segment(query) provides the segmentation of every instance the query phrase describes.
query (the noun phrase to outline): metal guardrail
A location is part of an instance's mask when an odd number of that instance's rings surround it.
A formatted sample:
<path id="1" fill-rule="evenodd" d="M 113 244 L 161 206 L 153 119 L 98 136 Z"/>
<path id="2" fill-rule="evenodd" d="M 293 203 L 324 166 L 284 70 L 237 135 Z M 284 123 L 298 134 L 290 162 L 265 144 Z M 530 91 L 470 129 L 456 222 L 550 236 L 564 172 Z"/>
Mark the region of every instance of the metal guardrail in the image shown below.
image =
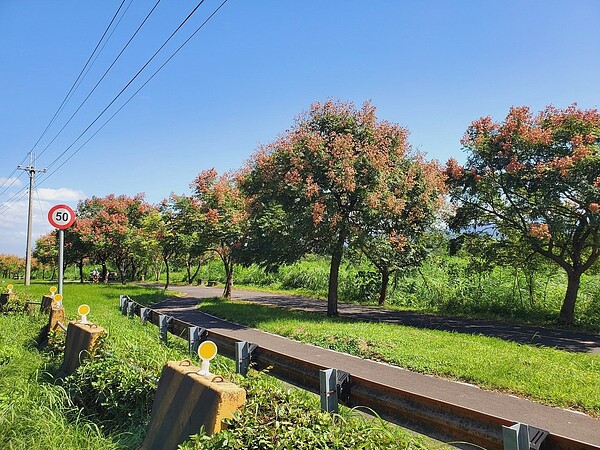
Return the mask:
<path id="1" fill-rule="evenodd" d="M 455 441 L 463 441 L 489 449 L 503 449 L 503 429 L 515 425 L 512 421 L 401 389 L 350 374 L 349 386 L 340 398 L 347 406 L 360 406 L 369 408 L 385 419 L 430 435 L 447 437 Z M 251 360 L 259 370 L 269 368 L 269 373 L 287 382 L 318 394 L 320 390 L 320 371 L 326 367 L 295 357 L 265 348 L 253 346 Z M 563 436 L 548 434 L 544 440 L 542 450 L 598 450 L 600 447 Z M 125 316 L 139 316 L 143 307 L 147 322 L 160 326 L 161 322 L 161 313 L 134 302 L 126 296 L 121 297 L 121 310 Z M 202 339 L 210 339 L 217 344 L 222 354 L 231 358 L 236 356 L 236 344 L 239 340 L 207 329 Z M 190 328 L 196 326 L 168 315 L 168 320 L 162 319 L 162 325 L 172 334 L 187 340 Z M 540 448 L 532 443 L 530 448 Z M 338 383 L 338 394 L 341 387 Z"/>

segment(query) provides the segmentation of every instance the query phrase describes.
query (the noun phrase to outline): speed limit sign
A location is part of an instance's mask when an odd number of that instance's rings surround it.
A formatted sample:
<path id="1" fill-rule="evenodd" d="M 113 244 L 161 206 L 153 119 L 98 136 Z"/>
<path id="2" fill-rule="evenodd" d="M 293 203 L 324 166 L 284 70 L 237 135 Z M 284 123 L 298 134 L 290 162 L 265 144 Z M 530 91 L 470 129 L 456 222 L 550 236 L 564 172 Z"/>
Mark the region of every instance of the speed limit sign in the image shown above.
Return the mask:
<path id="1" fill-rule="evenodd" d="M 51 208 L 48 214 L 48 219 L 51 225 L 58 229 L 63 230 L 68 228 L 74 223 L 75 219 L 75 211 L 67 205 L 61 204 L 55 206 Z"/>

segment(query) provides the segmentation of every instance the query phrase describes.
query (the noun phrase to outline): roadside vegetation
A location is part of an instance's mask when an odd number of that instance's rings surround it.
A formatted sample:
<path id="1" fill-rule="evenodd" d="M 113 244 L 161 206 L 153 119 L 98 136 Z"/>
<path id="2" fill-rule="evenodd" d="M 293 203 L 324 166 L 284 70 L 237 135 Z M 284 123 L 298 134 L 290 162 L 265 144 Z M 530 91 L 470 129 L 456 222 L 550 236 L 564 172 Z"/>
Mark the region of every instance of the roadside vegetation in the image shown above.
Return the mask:
<path id="1" fill-rule="evenodd" d="M 151 381 L 166 358 L 184 355 L 185 349 L 157 346 L 155 335 L 118 315 L 116 300 L 123 288 L 109 283 L 133 281 L 164 281 L 165 289 L 175 281 L 198 283 L 200 279 L 222 283 L 224 298 L 230 298 L 234 285 L 290 292 L 326 299 L 328 320 L 315 316 L 218 301 L 208 302 L 202 307 L 220 316 L 302 340 L 421 371 L 454 378 L 599 415 L 597 357 L 518 345 L 486 338 L 338 320 L 338 300 L 428 312 L 569 327 L 600 333 L 600 112 L 571 106 L 561 110 L 550 106 L 536 115 L 527 107 L 512 107 L 503 121 L 495 122 L 488 116 L 472 122 L 460 143 L 467 154 L 467 163 L 429 161 L 408 143 L 408 129 L 378 118 L 374 105 L 329 100 L 312 104 L 277 140 L 258 148 L 243 168 L 223 175 L 205 167 L 190 184 L 191 194 L 172 194 L 157 205 L 146 203 L 143 194 L 94 196 L 78 203 L 74 226 L 65 231 L 65 263 L 69 268 L 67 277 L 81 284 L 68 283 L 65 302 L 89 303 L 92 318 L 111 330 L 104 353 L 58 387 L 50 354 L 61 351 L 59 340 L 52 352 L 36 350 L 34 334 L 23 335 L 21 344 L 9 352 L 35 352 L 34 364 L 15 369 L 12 353 L 2 356 L 0 370 L 20 372 L 21 378 L 52 391 L 44 407 L 55 413 L 54 404 L 62 404 L 59 420 L 68 417 L 87 434 L 125 447 L 139 441 L 153 388 Z M 56 231 L 37 239 L 34 252 L 34 279 L 56 276 L 58 250 Z M 322 429 L 289 428 L 289 443 L 308 442 L 336 449 L 350 438 L 336 434 L 347 418 L 327 423 L 336 429 L 326 443 L 310 440 L 322 437 Z M 10 255 L 0 255 L 0 275 L 5 279 L 23 279 L 24 260 Z M 7 393 L 1 393 L 1 427 L 21 403 Z M 128 287 L 128 294 L 148 303 L 165 296 L 165 291 Z M 281 428 L 279 420 L 245 418 L 237 422 L 242 429 L 262 423 Z M 95 288 L 84 285 L 93 269 L 99 269 Z M 39 296 L 39 285 L 21 295 Z M 313 417 L 307 423 L 323 424 L 324 416 Z M 224 447 L 229 443 L 212 441 L 200 443 Z M 243 438 L 231 433 L 231 443 Z M 129 370 L 130 362 L 141 370 Z M 13 337 L 2 333 L 3 342 Z"/>
<path id="2" fill-rule="evenodd" d="M 60 381 L 56 378 L 63 356 L 61 334 L 51 335 L 48 346 L 41 346 L 39 334 L 47 319 L 39 315 L 28 316 L 19 311 L 0 314 L 0 422 L 0 447 L 13 450 L 27 450 L 135 449 L 142 443 L 149 421 L 152 403 L 163 364 L 167 361 L 189 358 L 186 342 L 171 336 L 167 346 L 159 342 L 156 328 L 122 316 L 118 307 L 119 294 L 126 293 L 140 302 L 151 303 L 163 299 L 166 294 L 163 290 L 130 286 L 65 284 L 64 303 L 68 318 L 74 319 L 78 304 L 87 303 L 91 309 L 88 319 L 108 329 L 99 354 L 85 363 L 72 375 Z M 210 368 L 247 388 L 248 400 L 246 408 L 232 420 L 228 431 L 209 437 L 201 432 L 184 445 L 185 449 L 290 448 L 368 449 L 383 448 L 442 448 L 441 444 L 407 432 L 377 419 L 369 419 L 344 407 L 338 415 L 321 414 L 318 397 L 297 389 L 285 386 L 267 374 L 252 371 L 246 379 L 234 374 L 234 362 L 217 355 Z M 38 299 L 47 292 L 50 284 L 34 284 L 26 288 L 19 284 L 15 286 L 21 305 L 25 299 Z"/>
<path id="3" fill-rule="evenodd" d="M 409 130 L 376 116 L 376 108 L 367 101 L 360 108 L 349 102 L 329 100 L 312 104 L 277 140 L 259 147 L 243 167 L 225 174 L 204 167 L 190 183 L 190 194 L 172 194 L 155 206 L 145 201 L 143 194 L 92 197 L 79 202 L 74 226 L 65 231 L 65 261 L 81 282 L 89 278 L 90 264 L 100 269 L 99 281 L 164 280 L 166 287 L 183 272 L 187 284 L 205 276 L 207 263 L 218 261 L 224 297 L 230 298 L 232 285 L 248 283 L 239 267 L 260 267 L 264 272 L 255 284 L 277 289 L 301 289 L 327 299 L 328 316 L 337 316 L 337 301 L 370 301 L 451 314 L 492 316 L 598 330 L 600 303 L 595 286 L 600 254 L 600 114 L 597 109 L 584 110 L 572 105 L 562 110 L 549 106 L 535 115 L 527 106 L 510 108 L 504 120 L 482 117 L 469 125 L 460 144 L 468 157 L 463 167 L 453 157 L 444 165 L 428 159 L 408 143 Z M 34 274 L 38 279 L 55 274 L 57 249 L 55 231 L 36 240 Z M 0 255 L 0 275 L 22 277 L 24 261 L 9 255 Z M 297 270 L 313 255 L 319 255 L 318 278 Z"/>
<path id="4" fill-rule="evenodd" d="M 445 247 L 436 247 L 420 267 L 399 272 L 392 277 L 385 307 L 434 314 L 490 319 L 513 323 L 526 323 L 557 327 L 556 318 L 560 310 L 566 286 L 566 276 L 546 264 L 532 270 L 508 265 L 490 267 L 462 251 L 455 255 L 450 255 Z M 257 265 L 247 267 L 237 266 L 234 275 L 237 288 L 295 294 L 315 298 L 326 299 L 328 262 L 322 257 L 312 255 L 292 264 L 281 265 L 276 270 L 268 271 Z M 341 266 L 339 277 L 340 301 L 374 306 L 378 305 L 379 287 L 379 277 L 369 262 L 361 258 L 347 258 Z M 576 311 L 576 318 L 571 328 L 600 333 L 600 277 L 594 270 L 583 276 Z M 206 262 L 200 269 L 196 281 L 224 283 L 225 277 L 220 263 L 214 260 Z M 172 282 L 181 286 L 187 284 L 185 271 L 172 272 Z"/>
<path id="5" fill-rule="evenodd" d="M 548 348 L 519 344 L 489 337 L 415 328 L 389 324 L 373 323 L 343 318 L 326 318 L 321 314 L 276 308 L 243 301 L 226 301 L 217 298 L 204 301 L 199 305 L 200 310 L 222 318 L 311 344 L 402 367 L 418 372 L 435 375 L 471 383 L 485 388 L 514 394 L 550 405 L 576 409 L 600 418 L 600 359 L 598 355 L 575 353 Z"/>

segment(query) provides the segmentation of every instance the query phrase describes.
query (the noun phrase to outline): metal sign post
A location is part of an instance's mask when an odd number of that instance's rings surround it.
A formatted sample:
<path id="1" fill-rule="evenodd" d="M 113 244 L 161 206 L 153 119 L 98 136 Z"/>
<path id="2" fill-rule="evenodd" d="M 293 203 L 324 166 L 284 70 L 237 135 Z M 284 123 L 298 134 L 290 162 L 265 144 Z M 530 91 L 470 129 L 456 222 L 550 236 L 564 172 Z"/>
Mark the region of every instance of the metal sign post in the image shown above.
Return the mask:
<path id="1" fill-rule="evenodd" d="M 58 273 L 58 293 L 62 295 L 63 291 L 64 265 L 64 230 L 60 229 L 58 230 L 59 240 L 59 250 Z"/>
<path id="2" fill-rule="evenodd" d="M 58 282 L 58 293 L 62 295 L 63 291 L 64 263 L 64 230 L 70 227 L 75 222 L 75 214 L 72 208 L 66 205 L 60 204 L 51 208 L 48 214 L 48 219 L 51 225 L 58 229 L 59 241 Z"/>

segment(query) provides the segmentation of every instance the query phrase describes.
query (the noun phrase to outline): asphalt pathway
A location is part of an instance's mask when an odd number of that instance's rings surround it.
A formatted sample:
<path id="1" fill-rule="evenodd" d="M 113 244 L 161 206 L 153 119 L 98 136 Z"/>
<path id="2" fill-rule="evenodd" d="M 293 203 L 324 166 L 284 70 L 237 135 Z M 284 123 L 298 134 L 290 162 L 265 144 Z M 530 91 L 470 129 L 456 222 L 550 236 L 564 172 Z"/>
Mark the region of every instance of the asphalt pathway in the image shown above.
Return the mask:
<path id="1" fill-rule="evenodd" d="M 309 345 L 219 319 L 198 310 L 196 305 L 203 299 L 220 295 L 220 288 L 185 287 L 186 297 L 168 299 L 152 306 L 152 308 L 186 322 L 241 341 L 253 342 L 261 348 L 268 349 L 308 361 L 323 368 L 334 367 L 347 372 L 352 376 L 364 378 L 436 400 L 470 409 L 478 413 L 487 414 L 514 422 L 526 423 L 548 431 L 557 436 L 569 437 L 587 444 L 589 448 L 600 448 L 600 420 L 577 412 L 543 405 L 510 395 L 484 390 L 472 385 L 416 373 L 400 368 Z M 286 307 L 298 307 L 318 311 L 326 311 L 323 302 L 315 302 L 300 298 L 241 291 L 234 292 L 234 297 L 263 303 L 274 302 L 284 298 Z M 352 305 L 341 305 L 340 310 L 342 315 L 359 313 L 368 315 L 373 308 L 356 307 Z M 386 320 L 387 313 L 376 316 L 376 320 Z M 422 321 L 424 325 L 432 321 Z"/>
<path id="2" fill-rule="evenodd" d="M 586 352 L 600 354 L 600 335 L 596 334 L 549 328 L 538 326 L 511 324 L 493 321 L 446 317 L 351 304 L 340 303 L 338 307 L 340 316 L 374 322 L 379 322 L 423 328 L 494 337 L 524 344 L 546 346 L 574 352 Z M 252 302 L 279 307 L 319 313 L 326 315 L 327 305 L 325 301 L 303 297 L 279 294 L 239 290 L 235 289 L 231 298 L 246 300 Z M 185 292 L 188 296 L 200 299 L 220 296 L 223 288 L 198 286 L 175 287 Z"/>

